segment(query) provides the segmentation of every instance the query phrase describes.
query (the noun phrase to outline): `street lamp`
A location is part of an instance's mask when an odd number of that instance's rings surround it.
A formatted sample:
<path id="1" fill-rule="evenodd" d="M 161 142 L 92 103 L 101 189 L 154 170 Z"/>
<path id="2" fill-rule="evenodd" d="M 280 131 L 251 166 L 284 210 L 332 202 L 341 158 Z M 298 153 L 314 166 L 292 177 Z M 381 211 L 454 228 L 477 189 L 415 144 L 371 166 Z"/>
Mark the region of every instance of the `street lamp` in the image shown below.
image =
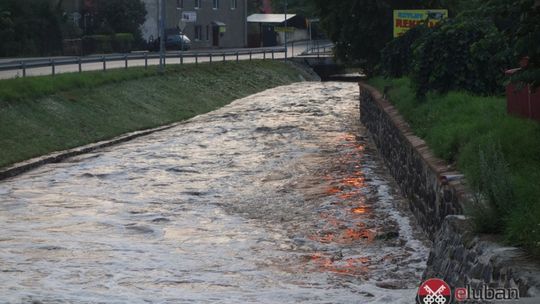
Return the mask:
<path id="1" fill-rule="evenodd" d="M 165 69 L 165 17 L 166 13 L 165 0 L 160 0 L 160 21 L 159 25 L 160 39 L 160 73 L 164 73 Z"/>
<path id="2" fill-rule="evenodd" d="M 288 22 L 287 18 L 288 0 L 285 0 L 285 33 L 284 31 L 285 39 L 285 58 L 287 61 L 288 57 L 288 44 L 287 46 L 288 40 L 287 38 L 288 34 Z"/>
<path id="3" fill-rule="evenodd" d="M 183 37 L 184 35 L 184 31 L 186 24 L 183 19 L 182 10 L 184 8 L 180 7 L 176 7 L 178 13 L 179 11 L 178 26 L 180 37 L 180 51 L 183 52 L 183 48 L 184 41 Z"/>

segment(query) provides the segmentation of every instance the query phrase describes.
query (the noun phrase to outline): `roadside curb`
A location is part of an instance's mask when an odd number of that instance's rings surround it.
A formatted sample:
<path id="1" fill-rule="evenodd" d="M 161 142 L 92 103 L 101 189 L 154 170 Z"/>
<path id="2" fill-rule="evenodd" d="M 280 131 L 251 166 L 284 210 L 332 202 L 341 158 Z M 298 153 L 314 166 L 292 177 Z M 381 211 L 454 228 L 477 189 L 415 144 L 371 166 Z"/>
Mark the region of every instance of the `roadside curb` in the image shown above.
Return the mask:
<path id="1" fill-rule="evenodd" d="M 98 142 L 71 149 L 55 152 L 15 164 L 4 169 L 0 169 L 0 181 L 8 179 L 19 175 L 47 164 L 63 162 L 62 161 L 72 157 L 88 153 L 100 149 L 112 146 L 132 140 L 136 138 L 148 135 L 157 132 L 167 130 L 190 121 L 186 120 L 187 121 L 178 122 L 167 125 L 145 130 L 136 131 L 115 137 L 112 139 Z"/>

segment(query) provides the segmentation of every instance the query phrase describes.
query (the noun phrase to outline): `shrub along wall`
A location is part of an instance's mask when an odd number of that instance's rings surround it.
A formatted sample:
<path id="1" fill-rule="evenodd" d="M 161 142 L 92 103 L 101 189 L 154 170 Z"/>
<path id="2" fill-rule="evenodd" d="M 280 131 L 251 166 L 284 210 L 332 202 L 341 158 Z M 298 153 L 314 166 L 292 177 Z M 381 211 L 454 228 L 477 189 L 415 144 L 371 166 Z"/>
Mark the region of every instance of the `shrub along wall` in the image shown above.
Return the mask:
<path id="1" fill-rule="evenodd" d="M 130 51 L 135 40 L 134 35 L 130 33 L 119 33 L 112 35 L 97 35 L 85 36 L 82 38 L 82 42 L 83 54 L 87 55 L 92 54 L 100 54 L 114 52 L 121 53 L 125 53 Z"/>
<path id="2" fill-rule="evenodd" d="M 476 218 L 477 230 L 485 232 L 501 232 L 508 243 L 525 247 L 540 257 L 540 177 L 540 123 L 517 118 L 506 115 L 504 98 L 494 97 L 480 97 L 465 93 L 451 92 L 445 95 L 429 94 L 424 101 L 417 99 L 408 79 L 387 80 L 380 78 L 370 79 L 370 83 L 380 89 L 389 86 L 388 96 L 411 126 L 414 133 L 424 139 L 436 155 L 464 174 L 469 186 L 476 194 L 476 203 L 465 211 Z"/>

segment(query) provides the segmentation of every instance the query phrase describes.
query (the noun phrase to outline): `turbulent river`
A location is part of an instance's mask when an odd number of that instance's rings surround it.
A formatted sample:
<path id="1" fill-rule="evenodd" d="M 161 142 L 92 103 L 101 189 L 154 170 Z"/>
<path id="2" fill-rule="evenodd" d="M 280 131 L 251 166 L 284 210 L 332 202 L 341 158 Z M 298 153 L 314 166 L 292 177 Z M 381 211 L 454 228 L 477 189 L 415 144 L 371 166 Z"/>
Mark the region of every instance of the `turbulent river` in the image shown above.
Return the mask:
<path id="1" fill-rule="evenodd" d="M 425 240 L 407 210 L 407 203 L 401 196 L 359 122 L 357 84 L 304 82 L 273 89 L 242 99 L 216 111 L 192 119 L 176 127 L 109 148 L 46 166 L 0 183 L 0 303 L 356 303 L 412 303 L 428 254 Z"/>

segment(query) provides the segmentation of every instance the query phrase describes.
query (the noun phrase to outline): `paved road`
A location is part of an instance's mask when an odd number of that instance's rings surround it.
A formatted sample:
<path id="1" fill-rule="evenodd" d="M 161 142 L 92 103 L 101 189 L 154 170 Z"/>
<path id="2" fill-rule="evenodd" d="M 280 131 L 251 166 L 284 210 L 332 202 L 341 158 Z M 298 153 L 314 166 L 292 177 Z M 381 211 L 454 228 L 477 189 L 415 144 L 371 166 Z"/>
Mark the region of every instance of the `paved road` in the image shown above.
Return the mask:
<path id="1" fill-rule="evenodd" d="M 217 111 L 197 117 L 178 127 L 57 164 L 52 164 L 0 183 L 0 282 L 0 303 L 166 303 L 412 303 L 428 254 L 422 236 L 412 224 L 406 201 L 400 196 L 373 146 L 366 138 L 364 129 L 358 125 L 357 85 L 348 83 L 299 83 L 274 89 L 239 100 Z"/>
<path id="2" fill-rule="evenodd" d="M 306 42 L 295 43 L 294 48 L 290 47 L 288 51 L 288 57 L 298 56 L 304 53 L 312 53 L 317 50 Z M 49 57 L 47 58 L 28 58 L 20 59 L 8 58 L 0 59 L 0 63 L 19 62 L 23 60 L 49 61 L 51 59 L 59 60 L 77 58 L 77 57 Z M 27 69 L 26 76 L 52 75 L 52 67 L 37 68 Z M 13 70 L 9 71 L 0 71 L 0 79 L 6 79 L 18 77 L 22 77 L 24 71 L 20 70 Z M 204 50 L 199 52 L 206 54 L 210 52 L 216 54 L 213 58 L 213 61 L 222 61 L 224 57 L 217 55 L 224 51 L 231 52 L 242 51 L 247 49 L 227 49 L 225 50 Z M 61 73 L 78 72 L 78 65 L 63 65 L 55 67 L 55 73 Z M 82 65 L 83 71 L 103 70 L 103 63 L 87 63 Z M 110 69 L 125 68 L 125 61 L 106 62 L 106 68 Z M 145 60 L 130 60 L 128 65 L 132 67 L 145 65 Z M 261 54 L 252 56 L 253 59 L 272 59 L 272 55 L 269 51 L 265 56 Z M 180 57 L 177 58 L 168 58 L 166 62 L 169 64 L 180 64 Z M 191 64 L 196 62 L 196 58 L 184 58 L 182 63 Z M 273 59 L 285 59 L 285 53 L 276 53 Z M 148 60 L 148 65 L 159 65 L 159 59 Z M 209 57 L 202 57 L 197 60 L 200 63 L 211 61 Z M 319 48 L 331 48 L 331 43 L 322 43 Z M 237 56 L 227 56 L 225 59 L 229 61 L 235 61 Z M 249 55 L 244 55 L 239 58 L 241 60 L 250 60 Z M 189 51 L 185 54 L 193 54 L 198 51 Z"/>

